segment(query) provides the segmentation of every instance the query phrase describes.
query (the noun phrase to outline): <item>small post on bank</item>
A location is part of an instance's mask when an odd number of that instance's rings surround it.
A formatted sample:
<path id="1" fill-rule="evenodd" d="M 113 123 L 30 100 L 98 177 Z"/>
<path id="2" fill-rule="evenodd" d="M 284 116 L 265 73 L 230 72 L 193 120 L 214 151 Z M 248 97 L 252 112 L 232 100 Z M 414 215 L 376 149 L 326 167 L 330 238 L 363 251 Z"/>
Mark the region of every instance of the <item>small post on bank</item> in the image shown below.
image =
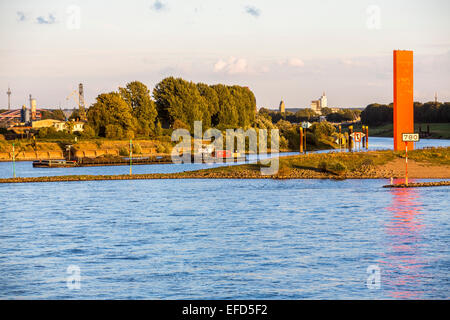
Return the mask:
<path id="1" fill-rule="evenodd" d="M 339 134 L 338 139 L 340 151 L 341 153 L 342 149 L 341 151 L 342 147 L 341 149 L 342 141 L 342 129 L 340 124 L 338 128 L 339 130 Z"/>
<path id="2" fill-rule="evenodd" d="M 365 136 L 366 134 L 365 139 L 366 143 L 365 144 L 367 150 L 369 147 L 369 129 L 367 125 L 365 128 L 366 129 L 365 132 Z"/>
<path id="3" fill-rule="evenodd" d="M 353 126 L 349 126 L 348 129 L 348 134 L 349 132 L 348 137 L 349 135 L 348 140 L 349 138 L 348 142 L 348 146 L 349 152 L 352 152 L 353 146 Z"/>
<path id="4" fill-rule="evenodd" d="M 301 127 L 299 128 L 300 132 L 299 130 L 300 134 L 299 132 L 300 142 L 300 154 L 304 153 L 303 152 L 303 128 Z"/>
<path id="5" fill-rule="evenodd" d="M 15 146 L 13 142 L 12 147 L 12 152 L 13 168 L 13 178 L 16 178 L 15 162 Z"/>
<path id="6" fill-rule="evenodd" d="M 303 131 L 303 139 L 304 137 L 303 146 L 304 152 L 306 155 L 307 151 L 307 139 L 306 141 L 307 133 L 307 129 L 312 125 L 307 121 L 303 121 L 305 122 L 302 122 L 301 126 L 304 130 Z"/>
<path id="7" fill-rule="evenodd" d="M 304 153 L 307 154 L 307 131 L 305 127 L 304 132 Z"/>
<path id="8" fill-rule="evenodd" d="M 362 134 L 363 132 L 362 139 L 362 147 L 363 149 L 366 148 L 365 145 L 366 140 L 365 137 L 366 132 L 365 130 L 365 126 L 362 126 Z"/>
<path id="9" fill-rule="evenodd" d="M 408 143 L 406 140 L 405 145 L 406 143 L 405 150 L 405 185 L 408 185 Z"/>
<path id="10" fill-rule="evenodd" d="M 130 162 L 130 175 L 132 175 L 132 139 L 130 139 L 130 150 L 129 154 Z"/>
<path id="11" fill-rule="evenodd" d="M 402 139 L 404 143 L 405 141 L 405 185 L 408 185 L 408 142 L 418 142 L 419 140 L 419 134 L 415 133 L 403 133 L 402 135 Z"/>

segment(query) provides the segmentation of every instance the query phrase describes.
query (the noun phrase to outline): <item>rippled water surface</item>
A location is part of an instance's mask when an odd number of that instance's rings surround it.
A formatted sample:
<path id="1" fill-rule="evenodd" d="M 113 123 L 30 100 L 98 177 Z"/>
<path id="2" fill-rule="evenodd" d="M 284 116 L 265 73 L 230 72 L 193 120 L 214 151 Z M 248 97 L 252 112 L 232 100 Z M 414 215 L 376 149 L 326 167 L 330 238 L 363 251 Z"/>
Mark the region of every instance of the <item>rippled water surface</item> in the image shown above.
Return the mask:
<path id="1" fill-rule="evenodd" d="M 354 180 L 342 181 L 320 180 L 196 180 L 145 180 L 18 184 L 0 184 L 0 299 L 26 298 L 31 299 L 128 299 L 381 299 L 448 299 L 450 288 L 449 212 L 450 211 L 449 187 L 397 190 L 381 188 L 388 180 Z M 33 176 L 71 174 L 127 174 L 127 166 L 53 169 L 33 169 L 30 162 L 16 163 L 18 176 Z M 203 168 L 208 165 L 186 165 L 134 166 L 134 173 L 175 172 Z M 72 291 L 67 286 L 67 267 L 74 265 L 81 271 L 81 289 Z M 380 289 L 368 289 L 368 266 L 380 270 Z M 371 138 L 371 149 L 391 148 L 392 139 Z M 422 146 L 450 145 L 449 140 L 421 140 Z M 11 163 L 0 163 L 0 177 L 10 177 Z"/>
<path id="2" fill-rule="evenodd" d="M 0 185 L 0 298 L 126 299 L 206 299 L 210 298 L 237 299 L 282 299 L 413 298 L 449 298 L 450 283 L 449 214 L 450 203 L 448 187 L 401 190 L 384 189 L 385 180 L 356 180 L 342 181 L 320 180 L 132 180 L 116 181 Z M 68 265 L 77 265 L 81 271 L 81 290 L 69 290 L 66 283 Z M 381 289 L 367 289 L 367 269 L 372 264 L 381 269 Z"/>
<path id="3" fill-rule="evenodd" d="M 124 174 L 129 174 L 129 166 L 114 166 L 92 167 L 60 168 L 33 168 L 31 160 L 24 162 L 16 162 L 16 175 L 19 177 L 33 177 L 44 176 L 67 175 L 99 175 L 103 174 L 107 175 Z M 150 165 L 137 165 L 133 166 L 133 173 L 137 174 L 158 173 L 171 173 L 196 170 L 209 168 L 217 166 L 230 165 L 230 163 L 225 164 L 172 164 Z M 393 138 L 384 138 L 372 137 L 369 141 L 370 150 L 389 149 L 393 148 Z M 450 140 L 424 139 L 417 144 L 418 148 L 433 146 L 450 146 Z M 13 166 L 11 162 L 0 162 L 0 178 L 9 178 L 13 176 Z M 248 160 L 253 161 L 257 158 L 254 155 L 250 155 Z M 288 153 L 283 153 L 280 155 L 294 155 L 299 153 L 293 152 Z M 261 155 L 260 158 L 266 158 L 271 155 Z M 328 152 L 331 150 L 323 150 L 319 153 Z"/>

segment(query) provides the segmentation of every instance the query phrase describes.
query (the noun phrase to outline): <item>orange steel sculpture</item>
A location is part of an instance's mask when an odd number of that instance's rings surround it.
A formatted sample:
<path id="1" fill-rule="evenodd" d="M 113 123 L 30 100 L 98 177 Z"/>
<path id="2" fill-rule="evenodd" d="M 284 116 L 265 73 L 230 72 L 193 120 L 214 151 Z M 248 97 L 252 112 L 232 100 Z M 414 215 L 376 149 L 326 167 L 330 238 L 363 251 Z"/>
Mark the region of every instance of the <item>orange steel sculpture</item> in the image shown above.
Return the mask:
<path id="1" fill-rule="evenodd" d="M 393 120 L 394 142 L 394 151 L 405 150 L 406 144 L 402 140 L 402 133 L 414 133 L 413 85 L 413 51 L 394 50 L 393 58 L 394 60 L 394 109 Z M 413 145 L 409 145 L 407 149 L 411 150 L 413 149 Z"/>

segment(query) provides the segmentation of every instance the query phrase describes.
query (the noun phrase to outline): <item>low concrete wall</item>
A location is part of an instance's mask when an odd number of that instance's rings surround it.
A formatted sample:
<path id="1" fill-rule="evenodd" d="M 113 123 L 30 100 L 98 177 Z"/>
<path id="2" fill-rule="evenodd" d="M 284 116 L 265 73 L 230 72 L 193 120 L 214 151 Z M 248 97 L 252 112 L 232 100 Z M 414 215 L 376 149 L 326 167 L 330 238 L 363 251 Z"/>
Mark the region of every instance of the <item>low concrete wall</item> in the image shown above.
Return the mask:
<path id="1" fill-rule="evenodd" d="M 64 155 L 62 151 L 24 151 L 22 152 L 16 153 L 16 160 L 21 161 L 45 160 L 58 159 L 64 159 Z M 106 155 L 119 156 L 119 149 L 93 149 L 89 150 L 77 150 L 73 155 L 77 158 L 94 158 Z M 142 154 L 134 154 L 134 156 L 152 156 L 156 155 L 156 148 L 142 148 Z M 8 152 L 0 152 L 0 161 L 12 161 L 12 153 Z"/>
<path id="2" fill-rule="evenodd" d="M 77 150 L 74 155 L 77 158 L 93 158 L 102 156 L 106 155 L 119 156 L 119 149 L 97 149 L 95 150 Z M 156 153 L 156 148 L 142 148 L 142 154 L 139 154 L 139 156 L 145 156 L 155 155 Z M 134 154 L 134 156 L 138 156 L 137 154 Z"/>
<path id="3" fill-rule="evenodd" d="M 36 151 L 38 152 L 30 151 L 24 151 L 16 154 L 15 160 L 20 161 L 30 161 L 42 159 L 43 160 L 60 159 L 64 159 L 64 154 L 60 151 Z M 1 152 L 0 155 L 0 161 L 12 161 L 12 153 Z"/>

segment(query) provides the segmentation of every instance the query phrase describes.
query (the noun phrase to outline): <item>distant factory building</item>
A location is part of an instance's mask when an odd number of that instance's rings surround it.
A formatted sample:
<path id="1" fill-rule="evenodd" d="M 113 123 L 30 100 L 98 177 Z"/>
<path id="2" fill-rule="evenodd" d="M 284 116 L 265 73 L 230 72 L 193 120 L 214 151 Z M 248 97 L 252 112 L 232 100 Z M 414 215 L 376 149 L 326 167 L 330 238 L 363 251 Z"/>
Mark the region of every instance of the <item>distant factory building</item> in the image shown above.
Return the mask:
<path id="1" fill-rule="evenodd" d="M 285 113 L 285 104 L 283 100 L 281 100 L 279 107 L 279 112 L 284 113 Z"/>
<path id="2" fill-rule="evenodd" d="M 31 121 L 36 121 L 37 119 L 37 106 L 36 99 L 31 99 L 30 104 L 31 114 Z M 31 98 L 31 94 L 30 97 Z"/>
<path id="3" fill-rule="evenodd" d="M 36 100 L 30 94 L 29 99 L 30 106 L 29 110 L 24 104 L 21 109 L 14 110 L 10 110 L 10 101 L 8 101 L 8 106 L 9 110 L 0 114 L 0 127 L 10 127 L 21 123 L 24 124 L 29 124 L 30 120 L 31 121 L 41 120 L 41 110 L 38 110 Z M 8 89 L 8 99 L 11 93 L 9 88 Z"/>
<path id="4" fill-rule="evenodd" d="M 60 123 L 64 123 L 63 121 L 51 119 L 44 119 L 46 120 L 32 121 L 31 126 L 34 129 L 38 129 L 52 127 L 52 126 L 56 128 L 58 127 L 56 125 Z"/>
<path id="5" fill-rule="evenodd" d="M 311 103 L 311 109 L 315 112 L 319 114 L 321 114 L 322 110 L 322 108 L 326 108 L 327 106 L 327 98 L 324 91 L 322 96 L 317 100 L 313 100 Z"/>
<path id="6" fill-rule="evenodd" d="M 28 110 L 25 105 L 23 105 L 21 111 L 21 121 L 22 123 L 26 123 L 30 122 L 30 112 Z"/>
<path id="7" fill-rule="evenodd" d="M 84 128 L 85 122 L 79 121 L 58 121 L 53 124 L 57 131 L 61 131 L 68 130 L 69 128 L 69 124 L 73 125 L 72 126 L 72 131 L 70 132 L 83 132 Z"/>
<path id="8" fill-rule="evenodd" d="M 11 125 L 22 122 L 22 109 L 12 109 L 14 110 L 6 111 L 0 114 L 0 124 L 7 124 L 7 123 Z M 36 118 L 37 120 L 41 119 L 41 111 L 43 110 L 37 109 L 36 112 Z M 29 112 L 29 109 L 27 109 L 27 112 Z M 31 114 L 30 117 L 31 119 Z"/>

